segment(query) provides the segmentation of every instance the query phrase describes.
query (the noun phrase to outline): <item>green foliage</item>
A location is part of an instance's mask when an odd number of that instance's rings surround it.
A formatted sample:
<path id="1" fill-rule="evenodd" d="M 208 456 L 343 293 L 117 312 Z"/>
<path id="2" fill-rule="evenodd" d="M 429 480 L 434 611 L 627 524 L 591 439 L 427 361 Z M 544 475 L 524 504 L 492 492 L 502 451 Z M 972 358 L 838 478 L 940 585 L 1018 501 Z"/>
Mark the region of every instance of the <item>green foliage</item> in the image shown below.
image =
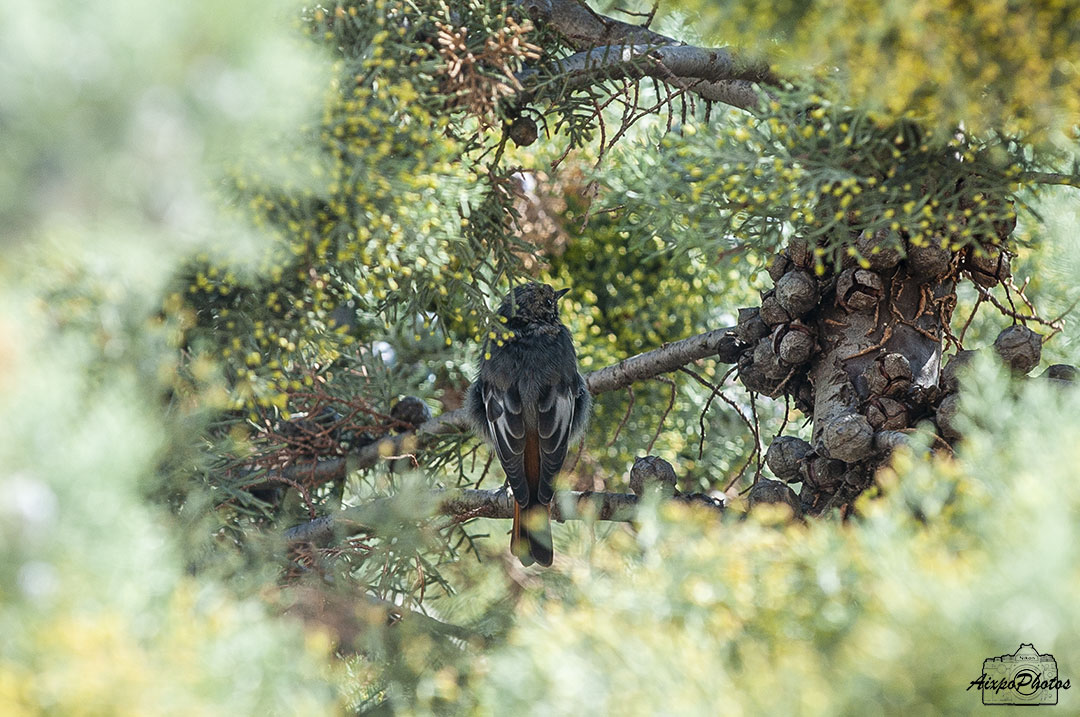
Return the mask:
<path id="1" fill-rule="evenodd" d="M 1060 59 L 1076 56 L 1080 48 L 1080 9 L 1073 3 L 1048 0 L 1013 2 L 1006 0 L 972 3 L 957 0 L 914 0 L 910 2 L 877 2 L 857 0 L 777 0 L 746 2 L 704 3 L 695 0 L 678 3 L 684 7 L 702 11 L 711 26 L 723 32 L 719 42 L 741 45 L 762 55 L 761 48 L 770 47 L 770 59 L 793 78 L 808 73 L 838 73 L 850 99 L 894 116 L 913 114 L 950 127 L 962 120 L 970 130 L 999 129 L 1009 133 L 1036 134 L 1053 141 L 1076 141 L 1075 124 L 1080 114 L 1080 72 Z"/>
<path id="2" fill-rule="evenodd" d="M 232 368 L 234 406 L 287 409 L 287 392 L 297 390 L 298 373 L 313 365 L 325 365 L 395 326 L 423 316 L 422 335 L 436 335 L 448 346 L 455 337 L 479 338 L 490 315 L 485 298 L 499 282 L 522 275 L 521 253 L 531 249 L 512 233 L 513 209 L 507 174 L 482 168 L 478 162 L 494 126 L 508 110 L 504 101 L 513 91 L 513 71 L 534 52 L 516 41 L 529 27 L 516 25 L 497 3 L 476 2 L 447 6 L 441 3 L 370 2 L 327 9 L 317 6 L 303 15 L 303 32 L 329 49 L 333 70 L 318 121 L 300 130 L 297 141 L 257 165 L 236 167 L 229 182 L 227 200 L 271 237 L 252 272 L 242 273 L 222 265 L 221 257 L 201 256 L 177 278 L 178 291 L 168 307 L 195 317 L 186 340 Z"/>
<path id="3" fill-rule="evenodd" d="M 902 250 L 901 235 L 917 246 L 946 241 L 954 251 L 965 246 L 999 244 L 1014 222 L 1021 176 L 1033 166 L 1024 144 L 994 135 L 986 137 L 936 133 L 908 120 L 893 120 L 832 103 L 819 95 L 796 89 L 775 94 L 763 111 L 741 121 L 683 126 L 681 135 L 669 135 L 659 140 L 660 154 L 620 151 L 611 180 L 612 202 L 629 205 L 626 221 L 640 233 L 675 226 L 681 231 L 664 233 L 676 252 L 693 247 L 722 252 L 734 236 L 747 247 L 760 251 L 777 251 L 790 236 L 805 238 L 814 248 L 818 269 L 839 265 L 850 256 L 860 257 L 852 238 L 884 231 L 894 238 L 885 247 Z"/>
<path id="4" fill-rule="evenodd" d="M 164 517 L 141 496 L 165 440 L 161 416 L 144 402 L 131 368 L 115 364 L 96 376 L 85 371 L 96 348 L 74 331 L 48 337 L 24 326 L 7 326 L 8 337 L 21 348 L 9 354 L 1 410 L 21 418 L 9 426 L 3 448 L 5 509 L 0 510 L 0 624 L 6 637 L 0 651 L 0 710 L 5 714 L 170 714 L 255 712 L 300 713 L 331 708 L 333 702 L 324 667 L 328 643 L 315 634 L 306 639 L 296 625 L 275 621 L 259 603 L 235 596 L 212 582 L 186 575 Z M 4 307 L 28 311 L 8 298 Z"/>
<path id="5" fill-rule="evenodd" d="M 978 708 L 981 696 L 967 685 L 980 674 L 983 659 L 1013 652 L 1021 641 L 1055 655 L 1062 676 L 1075 674 L 1080 655 L 1076 648 L 1077 524 L 1080 496 L 1076 486 L 1079 393 L 1036 383 L 1003 403 L 999 392 L 1009 380 L 982 364 L 965 397 L 964 412 L 969 438 L 955 459 L 902 453 L 882 479 L 884 497 L 863 499 L 860 518 L 844 523 L 787 524 L 778 514 L 751 521 L 724 520 L 667 506 L 600 544 L 571 546 L 569 564 L 519 605 L 519 619 L 506 644 L 472 677 L 473 711 L 483 714 L 576 714 L 586 710 L 640 714 L 714 714 L 719 708 L 735 714 L 784 713 L 836 714 L 862 712 L 871 704 L 888 714 L 967 712 Z M 1078 704 L 1074 689 L 1059 692 L 1063 709 Z"/>
<path id="6" fill-rule="evenodd" d="M 505 554 L 506 522 L 441 517 L 434 489 L 502 483 L 489 451 L 468 434 L 449 434 L 425 449 L 406 441 L 400 455 L 357 470 L 357 451 L 406 427 L 389 415 L 401 395 L 417 396 L 437 413 L 459 407 L 500 295 L 529 277 L 573 288 L 562 306 L 586 371 L 726 324 L 766 286 L 763 256 L 793 234 L 815 239 L 820 267 L 844 260 L 852 237 L 885 229 L 918 241 L 998 242 L 1018 209 L 1025 240 L 1014 268 L 1032 275 L 1031 293 L 1062 312 L 1071 300 L 1076 196 L 1035 192 L 1034 173 L 1063 164 L 1069 153 L 985 127 L 1059 128 L 1072 110 L 1072 71 L 1034 67 L 1032 89 L 986 109 L 959 134 L 952 129 L 975 110 L 966 74 L 927 74 L 904 42 L 888 46 L 895 69 L 864 61 L 839 81 L 777 91 L 753 118 L 671 101 L 661 88 L 610 81 L 569 93 L 549 62 L 572 51 L 505 3 L 371 0 L 336 7 L 198 3 L 94 8 L 60 2 L 0 10 L 1 221 L 5 228 L 0 321 L 0 410 L 14 418 L 0 447 L 0 713 L 328 713 L 342 698 L 352 710 L 497 714 L 599 712 L 856 712 L 873 703 L 893 712 L 963 711 L 978 700 L 965 689 L 984 659 L 1030 642 L 1075 666 L 1076 519 L 1076 393 L 1019 388 L 984 365 L 969 384 L 967 442 L 955 460 L 918 451 L 900 455 L 851 521 L 798 524 L 649 505 L 634 525 L 574 521 L 555 526 L 556 569 L 524 573 Z M 599 396 L 587 447 L 563 480 L 575 487 L 620 490 L 631 459 L 649 449 L 675 463 L 682 490 L 720 490 L 760 469 L 753 450 L 792 413 L 723 384 L 724 366 L 706 359 L 670 386 L 656 381 L 621 392 Z M 1071 29 L 1046 26 L 1009 48 L 984 46 L 996 31 L 987 23 L 974 57 L 997 62 L 993 92 L 1035 56 L 1071 57 Z M 784 10 L 792 59 L 804 34 L 835 29 L 855 4 L 762 5 L 754 26 L 777 29 L 771 10 Z M 284 529 L 346 507 L 363 528 L 325 543 L 284 546 Z M 540 143 L 515 147 L 508 131 L 521 118 L 540 120 Z M 1074 319 L 1046 352 L 1067 360 L 1078 336 Z M 862 35 L 846 33 L 829 50 L 863 61 Z M 984 342 L 1004 320 L 982 313 L 969 335 Z M 1002 27 L 1052 8 L 1006 5 Z M 917 10 L 933 25 L 953 9 L 891 8 L 898 22 Z M 317 456 L 342 467 L 330 477 L 302 469 Z M 528 66 L 533 96 L 521 103 L 518 72 Z M 904 110 L 932 113 L 941 122 L 919 123 Z M 964 44 L 946 44 L 945 60 L 963 56 Z M 754 436 L 739 415 L 761 421 Z"/>
<path id="7" fill-rule="evenodd" d="M 641 235 L 631 236 L 608 213 L 589 217 L 590 208 L 582 199 L 579 185 L 572 183 L 562 191 L 567 221 L 561 248 L 552 251 L 543 279 L 554 285 L 574 287 L 561 303 L 567 324 L 575 338 L 582 370 L 595 370 L 652 348 L 731 324 L 739 306 L 755 302 L 754 282 L 745 282 L 735 263 L 699 250 L 688 249 L 668 251 L 659 236 L 643 241 Z M 671 399 L 671 387 L 656 381 L 634 387 L 633 406 L 621 391 L 597 396 L 593 414 L 595 435 L 603 437 L 589 445 L 588 460 L 581 472 L 622 475 L 637 455 L 643 455 L 652 435 L 659 435 L 652 452 L 677 463 L 684 474 L 698 479 L 685 481 L 684 490 L 704 490 L 726 486 L 752 450 L 752 436 L 736 415 L 720 408 L 721 400 L 703 420 L 702 413 L 712 391 L 693 381 L 680 381 L 671 413 L 664 413 Z M 702 420 L 710 431 L 727 438 L 721 443 L 708 442 L 706 452 L 699 456 L 698 431 Z M 728 367 L 708 360 L 700 369 L 703 378 L 717 383 Z M 667 430 L 657 433 L 662 420 Z M 626 422 L 615 436 L 625 416 Z"/>
<path id="8" fill-rule="evenodd" d="M 174 478 L 163 466 L 189 463 L 204 416 L 222 404 L 225 390 L 215 366 L 194 361 L 182 370 L 175 345 L 179 326 L 159 314 L 166 279 L 179 263 L 186 243 L 207 241 L 205 222 L 217 214 L 203 196 L 200 152 L 219 157 L 248 128 L 277 129 L 281 111 L 267 112 L 271 95 L 290 87 L 305 65 L 278 27 L 264 17 L 274 5 L 195 3 L 181 5 L 48 2 L 0 9 L 0 122 L 3 126 L 0 215 L 5 251 L 0 270 L 0 409 L 6 417 L 0 451 L 0 674 L 0 714 L 304 714 L 333 711 L 336 701 L 326 666 L 328 640 L 273 615 L 262 602 L 202 574 L 190 574 L 174 516 L 146 498 Z"/>

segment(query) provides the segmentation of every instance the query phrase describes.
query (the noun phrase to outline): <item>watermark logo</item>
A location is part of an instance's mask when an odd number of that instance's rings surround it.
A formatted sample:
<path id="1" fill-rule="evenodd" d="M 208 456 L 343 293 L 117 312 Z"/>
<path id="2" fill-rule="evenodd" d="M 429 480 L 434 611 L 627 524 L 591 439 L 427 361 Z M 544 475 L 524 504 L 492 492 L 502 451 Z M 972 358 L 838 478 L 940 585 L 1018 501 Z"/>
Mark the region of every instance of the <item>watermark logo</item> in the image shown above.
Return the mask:
<path id="1" fill-rule="evenodd" d="M 978 679 L 971 682 L 968 689 L 980 688 L 983 705 L 1057 705 L 1059 689 L 1070 689 L 1070 681 L 1059 679 L 1057 662 L 1051 654 L 1039 654 L 1032 644 L 1022 643 L 1014 654 L 985 659 L 982 673 Z"/>

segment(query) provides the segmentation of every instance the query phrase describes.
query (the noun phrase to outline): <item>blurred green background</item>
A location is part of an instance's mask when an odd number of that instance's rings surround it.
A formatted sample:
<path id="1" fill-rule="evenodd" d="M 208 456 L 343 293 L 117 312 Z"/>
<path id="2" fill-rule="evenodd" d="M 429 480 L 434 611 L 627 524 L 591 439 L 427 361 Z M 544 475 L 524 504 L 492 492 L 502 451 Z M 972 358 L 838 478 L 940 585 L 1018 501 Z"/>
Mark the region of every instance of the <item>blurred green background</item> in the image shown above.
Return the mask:
<path id="1" fill-rule="evenodd" d="M 733 321 L 737 307 L 756 304 L 768 247 L 727 256 L 706 211 L 667 206 L 663 181 L 689 181 L 648 163 L 678 156 L 679 134 L 663 149 L 668 116 L 644 120 L 602 159 L 594 135 L 557 167 L 565 137 L 507 152 L 493 170 L 468 137 L 496 144 L 498 130 L 452 123 L 453 109 L 425 95 L 438 64 L 389 32 L 413 3 L 357 3 L 358 12 L 275 2 L 48 2 L 0 5 L 0 602 L 0 715 L 447 713 L 483 714 L 927 714 L 977 711 L 980 696 L 967 688 L 987 657 L 1010 654 L 1024 641 L 1056 657 L 1062 678 L 1080 675 L 1080 393 L 1038 381 L 1015 382 L 989 360 L 976 362 L 965 393 L 966 440 L 955 457 L 902 451 L 851 520 L 793 524 L 767 511 L 749 519 L 648 504 L 634 526 L 579 521 L 555 526 L 556 569 L 525 573 L 505 556 L 505 523 L 487 520 L 447 526 L 432 518 L 428 487 L 498 486 L 502 478 L 473 439 L 460 436 L 423 456 L 422 470 L 381 466 L 303 496 L 287 489 L 271 501 L 228 472 L 252 457 L 275 461 L 284 424 L 313 405 L 357 406 L 373 432 L 398 396 L 419 395 L 437 412 L 460 406 L 492 305 L 510 278 L 534 277 L 575 287 L 565 313 L 587 370 Z M 667 384 L 636 385 L 633 411 L 616 437 L 630 398 L 624 391 L 600 397 L 591 434 L 568 484 L 624 492 L 628 465 L 660 430 L 653 452 L 675 463 L 683 490 L 719 490 L 733 480 L 749 485 L 754 438 L 731 407 L 715 402 L 703 419 L 710 391 L 682 375 L 669 416 Z M 986 38 L 961 33 L 948 13 L 918 17 L 958 63 L 967 41 L 980 43 L 980 63 L 1002 65 L 994 82 L 1016 81 L 1010 63 L 1061 61 L 1044 88 L 1021 95 L 1031 112 L 988 100 L 985 127 L 1042 127 L 1055 158 L 1076 154 L 1061 89 L 1075 87 L 1074 26 L 1065 23 L 1044 52 L 997 58 Z M 1033 195 L 1014 272 L 1045 315 L 1056 316 L 1078 297 L 1080 194 L 1068 188 Z M 861 3 L 773 3 L 739 27 L 739 41 L 782 55 L 786 67 L 839 61 L 774 17 L 834 28 Z M 378 497 L 398 500 L 369 535 L 309 562 L 288 552 L 279 533 L 310 514 Z M 644 170 L 652 180 L 638 202 L 681 217 L 662 236 L 589 211 L 589 192 L 633 192 Z M 754 6 L 670 2 L 658 26 L 681 37 L 722 38 L 728 15 Z M 1072 315 L 1044 350 L 1043 364 L 1075 361 L 1079 324 Z M 503 233 L 507 200 L 499 187 L 527 173 L 518 233 Z M 855 96 L 892 71 L 893 52 L 861 65 L 850 85 Z M 971 346 L 987 344 L 1009 321 L 984 309 L 968 333 Z M 461 3 L 474 31 L 501 27 L 497 3 Z M 684 134 L 737 126 L 738 118 L 693 109 Z M 786 407 L 758 401 L 763 435 L 779 429 Z M 886 3 L 900 15 L 866 15 L 867 29 L 909 20 L 907 4 Z M 966 97 L 932 106 L 946 122 L 973 111 Z M 844 38 L 842 58 L 864 58 L 873 33 Z M 886 98 L 869 93 L 877 112 L 907 111 Z M 1080 697 L 1061 690 L 1058 710 L 1076 712 Z M 915 104 L 953 96 L 951 79 Z M 717 382 L 727 367 L 707 360 L 700 372 Z M 749 398 L 727 383 L 734 405 L 749 412 Z M 963 290 L 956 316 L 966 316 L 976 296 Z M 438 3 L 421 3 L 424 13 L 450 20 Z"/>

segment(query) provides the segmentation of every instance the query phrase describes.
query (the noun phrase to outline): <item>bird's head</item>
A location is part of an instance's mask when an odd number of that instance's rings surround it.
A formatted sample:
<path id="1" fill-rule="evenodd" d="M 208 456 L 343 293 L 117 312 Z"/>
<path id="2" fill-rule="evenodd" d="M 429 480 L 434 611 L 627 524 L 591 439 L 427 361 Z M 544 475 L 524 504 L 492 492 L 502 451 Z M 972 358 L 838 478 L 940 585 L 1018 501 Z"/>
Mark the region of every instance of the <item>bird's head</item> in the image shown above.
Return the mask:
<path id="1" fill-rule="evenodd" d="M 558 299 L 567 293 L 569 289 L 555 290 L 547 284 L 532 282 L 515 287 L 504 299 L 498 313 L 508 319 L 510 325 L 524 325 L 532 323 L 549 324 L 559 324 Z"/>

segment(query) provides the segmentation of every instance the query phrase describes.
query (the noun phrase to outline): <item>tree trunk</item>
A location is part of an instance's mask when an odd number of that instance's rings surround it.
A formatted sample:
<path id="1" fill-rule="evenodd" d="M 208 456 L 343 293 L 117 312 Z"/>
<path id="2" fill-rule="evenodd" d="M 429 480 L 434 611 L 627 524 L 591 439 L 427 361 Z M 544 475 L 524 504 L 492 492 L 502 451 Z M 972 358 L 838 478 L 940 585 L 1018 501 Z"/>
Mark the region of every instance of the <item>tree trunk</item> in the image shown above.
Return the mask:
<path id="1" fill-rule="evenodd" d="M 768 462 L 775 475 L 791 483 L 802 482 L 801 508 L 814 515 L 849 503 L 872 482 L 875 469 L 886 459 L 899 433 L 934 415 L 940 395 L 943 340 L 950 335 L 949 323 L 956 303 L 956 283 L 963 255 L 938 246 L 901 246 L 899 237 L 884 234 L 856 242 L 865 260 L 850 259 L 837 271 L 815 267 L 813 248 L 796 238 L 777 256 L 770 270 L 776 288 L 764 294 L 761 309 L 742 312 L 738 334 L 751 345 L 740 359 L 739 377 L 748 388 L 774 397 L 789 393 L 814 422 L 810 444 L 786 436 L 769 449 Z"/>

